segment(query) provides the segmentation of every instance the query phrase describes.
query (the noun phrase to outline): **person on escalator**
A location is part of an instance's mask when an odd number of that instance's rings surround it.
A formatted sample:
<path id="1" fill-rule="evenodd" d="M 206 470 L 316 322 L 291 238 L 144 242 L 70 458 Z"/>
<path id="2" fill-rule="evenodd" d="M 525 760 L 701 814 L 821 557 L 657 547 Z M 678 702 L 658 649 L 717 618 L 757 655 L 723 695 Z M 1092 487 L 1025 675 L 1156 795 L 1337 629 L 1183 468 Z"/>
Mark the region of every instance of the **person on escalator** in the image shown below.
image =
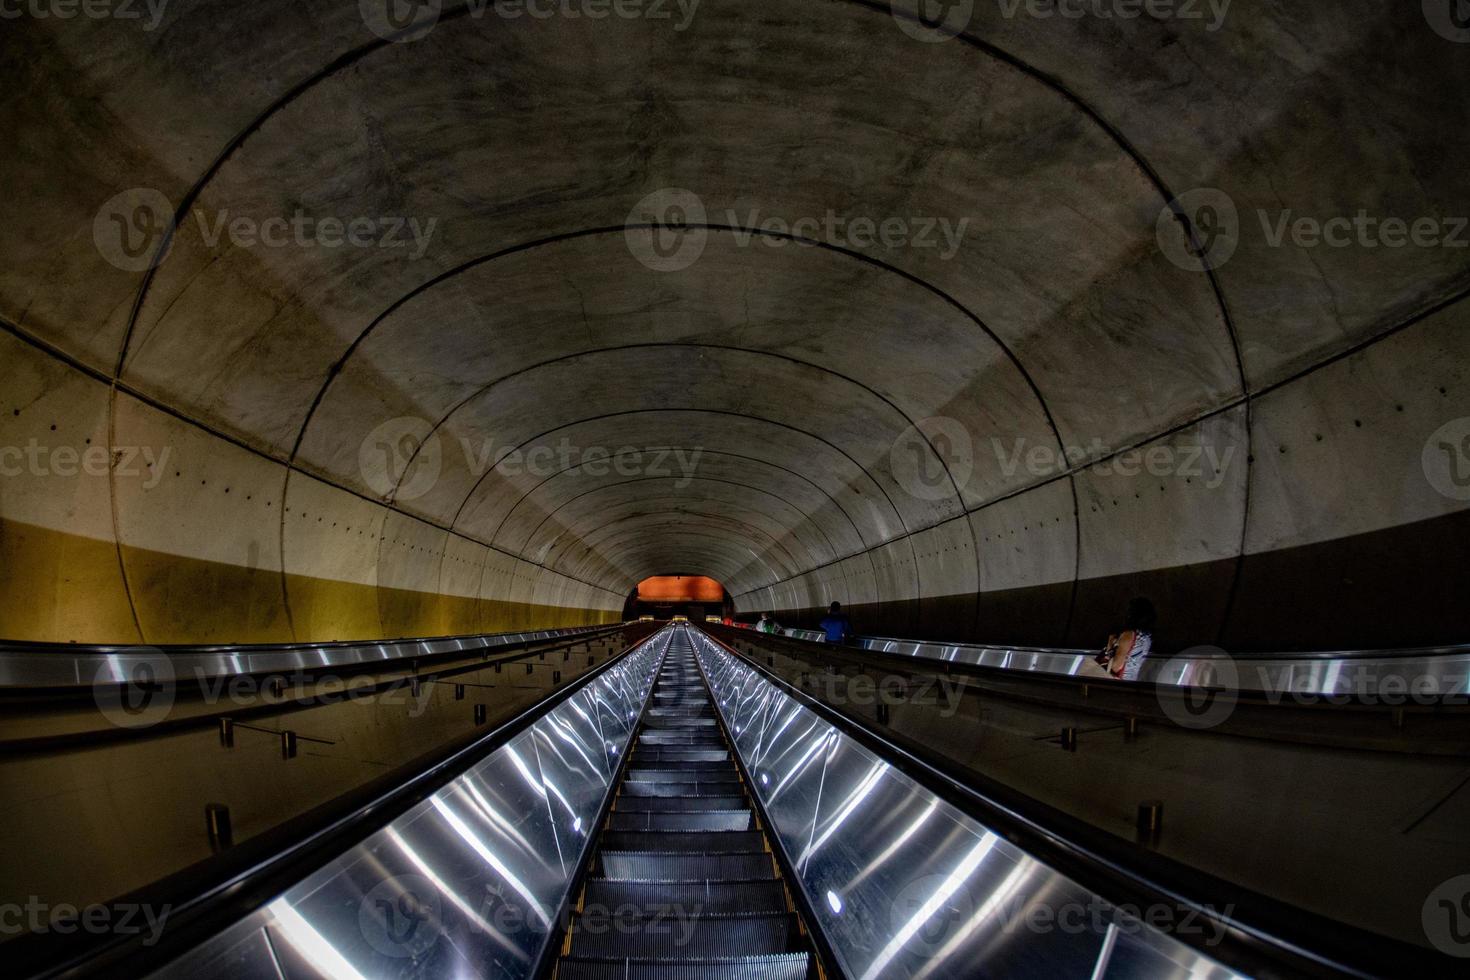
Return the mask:
<path id="1" fill-rule="evenodd" d="M 852 635 L 851 625 L 848 616 L 842 612 L 840 602 L 835 601 L 830 604 L 828 615 L 821 620 L 820 625 L 825 634 L 825 642 L 830 643 L 841 644 L 849 641 Z"/>
<path id="2" fill-rule="evenodd" d="M 1137 681 L 1144 662 L 1151 652 L 1157 618 L 1155 607 L 1148 598 L 1136 597 L 1129 602 L 1124 619 L 1124 631 L 1109 638 L 1108 643 L 1098 660 L 1099 665 L 1104 666 L 1113 677 L 1128 681 Z"/>
<path id="3" fill-rule="evenodd" d="M 779 631 L 779 627 L 769 613 L 763 612 L 756 627 L 757 631 L 766 634 L 774 634 Z"/>

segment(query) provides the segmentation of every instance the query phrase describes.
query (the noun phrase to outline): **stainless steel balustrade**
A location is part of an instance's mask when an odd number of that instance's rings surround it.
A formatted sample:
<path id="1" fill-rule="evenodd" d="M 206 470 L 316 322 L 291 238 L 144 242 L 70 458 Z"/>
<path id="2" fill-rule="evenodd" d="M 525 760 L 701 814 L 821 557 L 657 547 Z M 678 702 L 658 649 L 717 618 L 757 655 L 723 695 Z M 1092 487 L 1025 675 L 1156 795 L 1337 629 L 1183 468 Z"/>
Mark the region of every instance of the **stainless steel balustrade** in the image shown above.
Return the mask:
<path id="1" fill-rule="evenodd" d="M 1145 662 L 1139 681 L 1179 687 L 1219 687 L 1242 693 L 1279 695 L 1387 697 L 1421 696 L 1462 702 L 1470 692 L 1470 645 L 1394 650 L 1330 651 L 1303 653 L 1230 654 L 1213 647 L 1196 647 L 1172 657 L 1154 657 Z M 1092 663 L 1098 650 L 957 644 L 864 636 L 853 642 L 855 648 L 925 661 L 944 662 L 1042 674 L 1106 678 Z M 823 632 L 788 628 L 779 633 L 797 639 L 822 643 Z"/>
<path id="2" fill-rule="evenodd" d="M 613 629 L 613 626 L 586 626 L 561 629 L 380 642 L 275 645 L 154 647 L 144 646 L 93 646 L 0 644 L 0 689 L 58 689 L 134 681 L 144 672 L 159 680 L 188 677 L 202 680 L 245 674 L 281 674 L 351 668 L 461 653 L 466 655 Z"/>
<path id="3" fill-rule="evenodd" d="M 1114 908 L 1105 899 L 1035 859 L 940 798 L 808 708 L 702 634 L 691 630 L 700 662 L 774 834 L 789 857 L 816 918 L 845 975 L 853 980 L 888 980 L 1008 976 L 1122 978 L 1187 977 L 1216 980 L 1238 975 L 1174 938 Z M 1170 908 L 1176 924 L 1210 930 L 1204 922 L 1182 923 L 1183 910 Z"/>
<path id="4" fill-rule="evenodd" d="M 627 655 L 484 759 L 339 858 L 312 873 L 264 907 L 153 975 L 162 978 L 210 977 L 243 980 L 294 978 L 527 977 L 538 968 L 593 831 L 673 633 L 667 629 Z"/>

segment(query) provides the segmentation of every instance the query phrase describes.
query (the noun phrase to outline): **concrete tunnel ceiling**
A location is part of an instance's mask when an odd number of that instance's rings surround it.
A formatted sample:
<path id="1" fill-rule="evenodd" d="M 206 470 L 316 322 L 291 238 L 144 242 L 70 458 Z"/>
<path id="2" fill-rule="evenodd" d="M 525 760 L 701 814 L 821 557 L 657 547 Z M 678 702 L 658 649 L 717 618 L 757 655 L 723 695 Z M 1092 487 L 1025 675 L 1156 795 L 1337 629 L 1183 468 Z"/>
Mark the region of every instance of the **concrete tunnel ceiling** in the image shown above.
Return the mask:
<path id="1" fill-rule="evenodd" d="M 1465 497 L 1434 451 L 1470 413 L 1465 296 L 1470 248 L 1326 246 L 1272 240 L 1274 222 L 1345 215 L 1444 219 L 1470 210 L 1470 47 L 1411 3 L 1237 5 L 1223 20 L 1005 17 L 1004 5 L 974 4 L 958 37 L 928 37 L 904 8 L 850 0 L 703 1 L 660 18 L 478 17 L 453 4 L 402 44 L 375 35 L 373 5 L 280 2 L 170 4 L 155 29 L 87 19 L 7 21 L 2 114 L 15 144 L 0 164 L 14 204 L 1 234 L 5 445 L 107 445 L 115 464 L 91 480 L 38 471 L 7 481 L 0 502 L 6 637 L 121 642 L 320 639 L 448 633 L 616 619 L 633 586 L 654 573 L 710 574 L 742 610 L 802 622 L 833 598 L 854 607 L 866 632 L 1090 645 L 1135 591 L 1154 595 L 1174 643 L 1311 646 L 1463 640 L 1468 614 L 1437 571 L 1469 559 Z M 358 244 L 287 243 L 295 216 L 371 221 Z M 165 255 L 135 245 L 169 211 L 178 221 Z M 137 479 L 117 466 L 120 451 L 138 455 Z M 1209 243 L 1209 269 L 1187 253 Z"/>

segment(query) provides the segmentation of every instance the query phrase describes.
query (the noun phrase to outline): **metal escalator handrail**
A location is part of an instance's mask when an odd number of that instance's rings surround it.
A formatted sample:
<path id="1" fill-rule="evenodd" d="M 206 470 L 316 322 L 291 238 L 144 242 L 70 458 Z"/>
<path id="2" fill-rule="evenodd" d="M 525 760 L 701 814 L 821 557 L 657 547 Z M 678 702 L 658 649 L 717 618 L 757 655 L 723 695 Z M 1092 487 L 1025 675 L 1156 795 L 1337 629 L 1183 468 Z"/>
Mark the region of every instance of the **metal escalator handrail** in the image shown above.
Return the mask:
<path id="1" fill-rule="evenodd" d="M 220 645 L 88 645 L 0 642 L 0 690 L 12 690 L 85 688 L 112 680 L 126 682 L 129 666 L 138 662 L 167 660 L 176 676 L 188 675 L 206 679 L 273 672 L 315 671 L 382 666 L 413 660 L 460 655 L 580 635 L 598 635 L 623 628 L 623 623 L 614 624 L 386 641 L 340 641 L 313 643 Z"/>
<path id="2" fill-rule="evenodd" d="M 1420 657 L 1470 656 L 1470 643 L 1397 648 L 1372 648 L 1341 650 L 1228 652 L 1229 657 L 1244 660 L 1268 659 L 1277 660 L 1398 659 Z M 991 644 L 955 641 L 928 640 L 883 636 L 858 636 L 853 639 L 860 644 L 875 643 L 950 649 L 970 649 L 987 651 L 1053 654 L 1064 656 L 1095 656 L 1098 650 L 1090 648 L 1049 647 L 1018 644 Z M 824 632 L 798 627 L 781 627 L 780 634 L 790 638 L 819 642 Z M 1201 657 L 1205 647 L 1195 647 Z M 1223 650 L 1215 655 L 1226 655 Z"/>
<path id="3" fill-rule="evenodd" d="M 142 942 L 143 937 L 102 937 L 97 944 L 78 950 L 67 948 L 79 944 L 75 936 L 54 934 L 21 936 L 4 944 L 12 975 L 45 978 L 144 974 L 193 948 L 220 930 L 260 908 L 308 872 L 344 852 L 456 778 L 462 771 L 516 737 L 544 714 L 579 693 L 584 687 L 652 641 L 659 634 L 655 631 L 484 734 L 438 758 L 408 779 L 388 776 L 247 841 L 224 853 L 107 904 L 129 902 L 171 905 L 168 928 L 153 947 Z M 301 832 L 303 822 L 329 808 L 332 812 L 311 829 Z M 167 902 L 158 900 L 177 888 L 186 895 Z"/>
<path id="4" fill-rule="evenodd" d="M 1317 697 L 1366 697 L 1391 690 L 1390 685 L 1402 686 L 1404 693 L 1413 690 L 1412 681 L 1433 682 L 1424 700 L 1464 705 L 1470 692 L 1470 648 L 1469 644 L 1389 650 L 1321 651 L 1298 653 L 1232 653 L 1212 647 L 1196 647 L 1170 657 L 1159 655 L 1147 657 L 1138 682 L 1169 687 L 1225 687 L 1240 695 L 1272 694 Z M 849 648 L 914 661 L 938 663 L 981 671 L 997 671 L 1051 678 L 1090 681 L 1106 679 L 1081 672 L 1098 651 L 1081 649 L 972 644 L 859 636 Z M 777 635 L 796 642 L 822 644 L 821 632 L 785 627 Z M 985 662 L 998 656 L 1007 663 Z M 1021 663 L 1008 662 L 1014 655 Z M 1234 678 L 1222 683 L 1221 676 Z"/>
<path id="5" fill-rule="evenodd" d="M 1225 938 L 1207 954 L 1237 968 L 1261 975 L 1345 975 L 1359 977 L 1437 975 L 1455 962 L 1431 950 L 1354 928 L 1252 891 L 1152 851 L 1144 850 L 992 779 L 909 749 L 862 721 L 831 708 L 701 627 L 704 636 L 831 726 L 871 750 L 925 788 L 1028 853 L 1117 904 L 1134 903 L 1141 907 L 1166 902 L 1220 923 Z M 1213 910 L 1223 908 L 1236 909 L 1223 921 Z"/>

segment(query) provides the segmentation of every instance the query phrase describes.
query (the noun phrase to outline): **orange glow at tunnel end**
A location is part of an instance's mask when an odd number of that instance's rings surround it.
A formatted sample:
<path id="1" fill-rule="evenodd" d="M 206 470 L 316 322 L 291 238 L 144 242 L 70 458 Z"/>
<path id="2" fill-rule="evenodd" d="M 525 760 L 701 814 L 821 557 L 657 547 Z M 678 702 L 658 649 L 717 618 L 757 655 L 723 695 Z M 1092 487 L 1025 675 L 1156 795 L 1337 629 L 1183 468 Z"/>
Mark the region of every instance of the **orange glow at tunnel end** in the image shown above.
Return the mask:
<path id="1" fill-rule="evenodd" d="M 722 584 L 710 578 L 701 576 L 652 576 L 642 581 L 637 588 L 637 600 L 645 602 L 721 602 L 725 593 Z"/>

